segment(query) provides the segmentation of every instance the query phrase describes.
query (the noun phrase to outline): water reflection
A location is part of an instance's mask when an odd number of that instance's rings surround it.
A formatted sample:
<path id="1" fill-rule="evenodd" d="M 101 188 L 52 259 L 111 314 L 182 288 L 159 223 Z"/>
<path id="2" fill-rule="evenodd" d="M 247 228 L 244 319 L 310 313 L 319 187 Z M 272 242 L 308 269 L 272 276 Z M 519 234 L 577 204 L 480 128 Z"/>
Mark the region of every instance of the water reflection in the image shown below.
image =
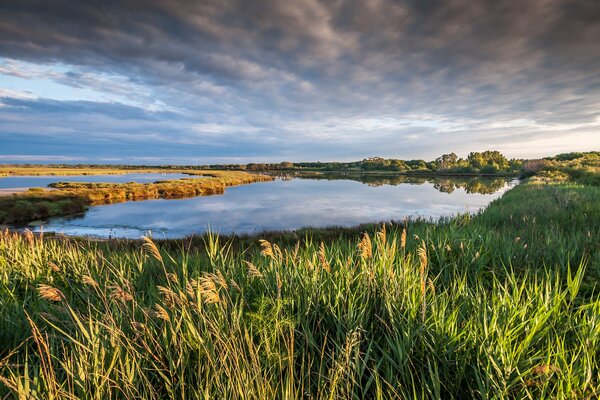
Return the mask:
<path id="1" fill-rule="evenodd" d="M 130 237 L 135 238 L 152 231 L 154 236 L 172 238 L 205 232 L 208 228 L 223 233 L 254 233 L 267 230 L 294 230 L 302 227 L 349 226 L 370 222 L 401 220 L 408 216 L 435 218 L 480 210 L 508 189 L 513 184 L 504 180 L 500 187 L 489 184 L 484 191 L 481 183 L 472 183 L 468 180 L 436 180 L 424 179 L 402 183 L 395 177 L 391 180 L 375 180 L 370 177 L 367 182 L 351 179 L 343 179 L 328 177 L 324 179 L 301 179 L 285 177 L 271 182 L 265 182 L 228 188 L 223 195 L 172 200 L 150 200 L 92 207 L 87 213 L 76 218 L 60 218 L 51 220 L 43 229 L 73 235 L 90 235 L 104 237 Z"/>
<path id="2" fill-rule="evenodd" d="M 294 173 L 272 173 L 271 175 L 275 176 L 283 180 L 302 179 L 325 180 L 353 180 L 374 187 L 386 185 L 418 184 L 432 183 L 434 188 L 445 193 L 451 193 L 458 189 L 463 189 L 468 193 L 491 194 L 495 193 L 507 184 L 511 179 L 501 177 L 497 178 L 483 177 L 439 177 L 425 176 L 403 175 L 392 174 L 392 175 L 348 173 L 317 173 L 298 172 Z"/>

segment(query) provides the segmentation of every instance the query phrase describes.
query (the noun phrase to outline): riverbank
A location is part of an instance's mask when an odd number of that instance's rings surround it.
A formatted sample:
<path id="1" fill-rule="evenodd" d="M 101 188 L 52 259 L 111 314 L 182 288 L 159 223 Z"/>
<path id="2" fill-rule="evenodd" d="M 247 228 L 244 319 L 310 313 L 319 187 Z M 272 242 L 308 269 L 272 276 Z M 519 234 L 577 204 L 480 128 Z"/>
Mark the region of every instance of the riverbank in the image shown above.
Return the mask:
<path id="1" fill-rule="evenodd" d="M 110 184 L 104 183 L 87 183 L 65 182 L 53 184 L 53 191 L 30 191 L 15 194 L 11 196 L 0 197 L 0 224 L 23 224 L 31 221 L 42 220 L 52 217 L 59 216 L 71 215 L 85 211 L 90 205 L 107 204 L 129 201 L 165 198 L 181 198 L 222 193 L 226 187 L 257 182 L 273 180 L 267 176 L 242 172 L 226 171 L 203 171 L 194 174 L 206 176 L 202 178 L 195 178 L 159 181 L 145 184 L 139 183 Z"/>
<path id="2" fill-rule="evenodd" d="M 441 171 L 420 170 L 410 171 L 404 171 L 374 170 L 370 171 L 360 170 L 333 170 L 311 169 L 282 169 L 277 171 L 269 170 L 258 170 L 254 172 L 270 175 L 309 176 L 370 176 L 381 177 L 434 178 L 438 177 L 447 178 L 451 177 L 466 178 L 506 178 L 517 177 L 521 174 L 517 171 L 487 173 L 483 172 Z"/>
<path id="3" fill-rule="evenodd" d="M 4 308 L 0 320 L 0 394 L 51 395 L 58 397 L 178 397 L 238 397 L 257 398 L 325 398 L 333 393 L 343 397 L 372 398 L 476 398 L 593 398 L 598 396 L 600 355 L 600 302 L 598 295 L 600 188 L 575 184 L 524 184 L 516 186 L 478 215 L 466 215 L 435 224 L 419 221 L 351 230 L 319 230 L 269 234 L 258 237 L 205 237 L 174 241 L 101 241 L 4 233 L 0 238 L 0 301 Z"/>
<path id="4" fill-rule="evenodd" d="M 49 192 L 54 190 L 56 189 L 50 188 L 38 188 L 18 187 L 16 188 L 0 188 L 0 197 L 7 196 L 11 196 L 15 194 L 25 193 L 29 192 L 33 190 L 35 192 Z"/>
<path id="5" fill-rule="evenodd" d="M 79 166 L 38 165 L 0 165 L 0 177 L 11 176 L 52 176 L 95 175 L 118 175 L 140 173 L 159 173 L 163 174 L 176 173 L 180 173 L 192 175 L 203 175 L 211 171 L 199 170 L 183 167 L 162 167 L 110 166 L 97 166 L 93 165 Z"/>

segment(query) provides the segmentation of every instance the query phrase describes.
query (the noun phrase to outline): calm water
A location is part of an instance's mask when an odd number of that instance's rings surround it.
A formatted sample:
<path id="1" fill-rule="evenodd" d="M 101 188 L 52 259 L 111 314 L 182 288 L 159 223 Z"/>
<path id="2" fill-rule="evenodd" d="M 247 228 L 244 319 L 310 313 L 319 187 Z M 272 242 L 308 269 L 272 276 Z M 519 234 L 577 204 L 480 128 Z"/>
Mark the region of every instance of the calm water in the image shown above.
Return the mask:
<path id="1" fill-rule="evenodd" d="M 115 183 L 126 183 L 130 182 L 147 183 L 159 180 L 167 180 L 185 178 L 189 178 L 189 175 L 174 173 L 129 173 L 131 174 L 109 175 L 85 175 L 63 176 L 12 176 L 0 178 L 0 189 L 24 188 L 41 187 L 47 187 L 50 183 L 61 182 L 92 182 Z"/>
<path id="2" fill-rule="evenodd" d="M 372 178 L 368 184 L 359 181 L 344 179 L 328 180 L 304 179 L 278 180 L 271 182 L 257 183 L 228 188 L 224 194 L 175 200 L 151 200 L 96 206 L 80 217 L 55 218 L 43 227 L 45 231 L 60 232 L 69 235 L 88 235 L 102 237 L 117 237 L 138 238 L 150 231 L 155 238 L 172 238 L 201 233 L 209 229 L 214 232 L 229 233 L 253 233 L 268 230 L 292 230 L 303 227 L 350 226 L 362 223 L 395 220 L 401 220 L 408 216 L 413 216 L 437 218 L 464 212 L 475 212 L 503 193 L 514 184 L 505 180 L 497 180 L 485 185 L 478 181 L 422 181 L 418 183 L 375 183 Z"/>

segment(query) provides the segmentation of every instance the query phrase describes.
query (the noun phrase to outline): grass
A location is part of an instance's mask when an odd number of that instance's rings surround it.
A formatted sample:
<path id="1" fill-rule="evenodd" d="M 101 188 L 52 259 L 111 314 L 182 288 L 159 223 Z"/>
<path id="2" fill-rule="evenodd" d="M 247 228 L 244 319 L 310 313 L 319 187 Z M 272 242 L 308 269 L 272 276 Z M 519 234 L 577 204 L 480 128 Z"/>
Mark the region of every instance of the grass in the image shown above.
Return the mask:
<path id="1" fill-rule="evenodd" d="M 126 168 L 122 166 L 96 166 L 92 165 L 86 166 L 63 166 L 41 165 L 0 165 L 0 177 L 5 176 L 61 176 L 84 175 L 116 175 L 138 173 L 184 173 L 192 175 L 202 175 L 204 171 L 198 171 L 183 167 L 171 168 L 149 167 L 137 167 L 129 166 Z"/>
<path id="2" fill-rule="evenodd" d="M 71 215 L 85 211 L 89 205 L 106 204 L 126 201 L 165 198 L 180 198 L 222 193 L 226 187 L 262 181 L 273 180 L 268 176 L 232 171 L 202 171 L 203 178 L 188 178 L 176 180 L 167 180 L 144 184 L 134 183 L 113 184 L 109 183 L 84 183 L 58 182 L 50 185 L 57 190 L 51 191 L 45 191 L 31 190 L 11 196 L 0 197 L 0 223 L 6 224 L 25 223 L 57 216 Z"/>
<path id="3" fill-rule="evenodd" d="M 93 241 L 61 237 L 38 237 L 5 232 L 0 238 L 0 381 L 0 393 L 28 398 L 312 398 L 316 399 L 361 398 L 557 398 L 590 399 L 600 397 L 600 300 L 598 282 L 600 267 L 600 188 L 569 183 L 548 185 L 523 184 L 513 189 L 479 215 L 451 218 L 439 224 L 416 221 L 350 230 L 320 230 L 265 234 L 266 242 L 253 237 L 228 238 L 211 235 L 179 241 Z"/>

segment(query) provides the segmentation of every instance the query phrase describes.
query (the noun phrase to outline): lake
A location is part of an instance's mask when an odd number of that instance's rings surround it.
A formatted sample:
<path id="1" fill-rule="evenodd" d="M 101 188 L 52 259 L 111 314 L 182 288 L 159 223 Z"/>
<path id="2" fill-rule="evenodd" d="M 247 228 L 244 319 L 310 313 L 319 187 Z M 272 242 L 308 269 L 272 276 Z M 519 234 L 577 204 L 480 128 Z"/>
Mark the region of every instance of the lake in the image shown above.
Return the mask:
<path id="1" fill-rule="evenodd" d="M 79 182 L 126 183 L 131 182 L 144 183 L 148 183 L 160 180 L 168 180 L 193 177 L 189 175 L 177 173 L 130 173 L 128 174 L 91 175 L 55 176 L 16 176 L 0 177 L 0 189 L 24 189 L 36 187 L 47 187 L 49 184 L 57 182 Z"/>
<path id="2" fill-rule="evenodd" d="M 264 182 L 227 188 L 224 194 L 172 200 L 163 199 L 138 201 L 91 207 L 84 215 L 73 217 L 52 219 L 43 227 L 44 231 L 60 232 L 69 235 L 86 235 L 98 237 L 108 237 L 137 238 L 150 232 L 154 238 L 177 238 L 212 231 L 226 234 L 237 233 L 254 233 L 270 230 L 293 230 L 305 227 L 351 226 L 363 223 L 396 220 L 402 220 L 406 217 L 421 217 L 435 219 L 460 213 L 478 211 L 512 187 L 517 182 L 503 179 L 490 180 L 472 179 L 424 179 L 357 177 L 338 177 L 334 179 L 319 179 L 279 178 L 271 182 Z"/>

